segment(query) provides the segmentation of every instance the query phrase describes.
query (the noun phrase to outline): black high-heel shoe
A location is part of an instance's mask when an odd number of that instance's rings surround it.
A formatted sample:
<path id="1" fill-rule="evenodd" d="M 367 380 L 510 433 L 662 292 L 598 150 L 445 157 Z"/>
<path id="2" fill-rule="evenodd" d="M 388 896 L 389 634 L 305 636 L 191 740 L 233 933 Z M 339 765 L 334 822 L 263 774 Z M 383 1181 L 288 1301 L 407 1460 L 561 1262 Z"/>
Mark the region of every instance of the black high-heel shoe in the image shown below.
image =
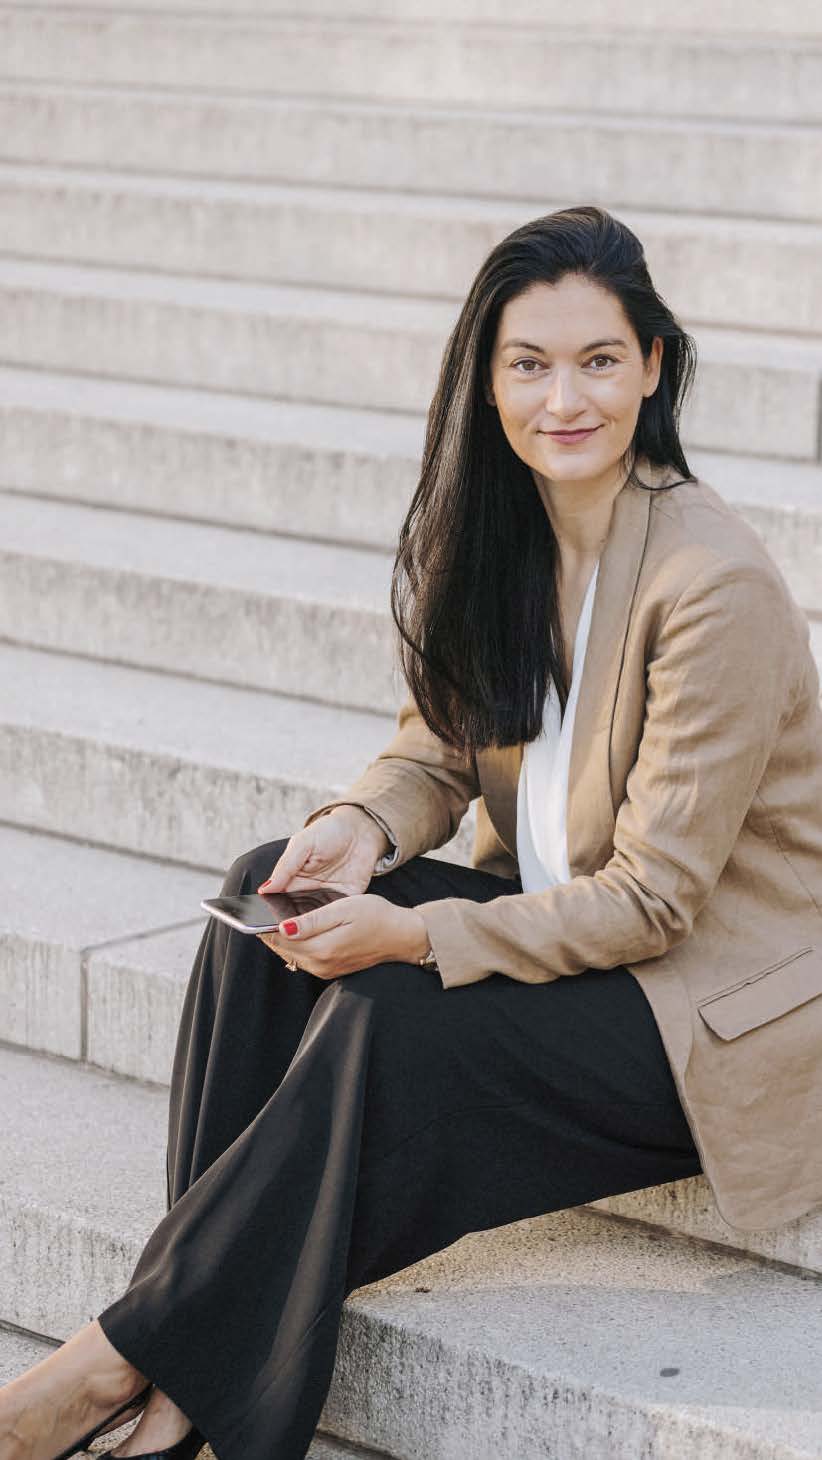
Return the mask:
<path id="1" fill-rule="evenodd" d="M 92 1441 L 115 1419 L 137 1405 L 147 1400 L 154 1383 L 150 1382 L 137 1394 L 121 1405 L 77 1442 L 59 1453 L 53 1460 L 66 1460 L 87 1450 Z M 138 1457 L 131 1457 L 131 1460 L 193 1460 L 206 1442 L 203 1436 L 194 1428 L 176 1444 L 159 1451 L 147 1453 Z M 94 1452 L 105 1455 L 105 1452 Z"/>
<path id="2" fill-rule="evenodd" d="M 182 1439 L 171 1446 L 158 1451 L 150 1452 L 145 1452 L 133 1457 L 128 1460 L 194 1460 L 206 1443 L 205 1438 L 193 1427 Z M 91 1452 L 100 1456 L 104 1460 L 107 1451 Z"/>

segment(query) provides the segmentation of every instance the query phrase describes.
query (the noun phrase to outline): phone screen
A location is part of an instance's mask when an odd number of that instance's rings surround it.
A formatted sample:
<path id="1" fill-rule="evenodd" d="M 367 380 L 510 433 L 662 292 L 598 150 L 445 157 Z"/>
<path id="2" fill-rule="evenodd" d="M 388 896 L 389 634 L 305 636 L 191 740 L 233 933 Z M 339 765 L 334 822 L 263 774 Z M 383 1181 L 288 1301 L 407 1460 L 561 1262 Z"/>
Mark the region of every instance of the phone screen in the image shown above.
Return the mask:
<path id="1" fill-rule="evenodd" d="M 313 889 L 290 893 L 260 894 L 256 893 L 218 897 L 201 900 L 201 906 L 212 915 L 241 931 L 253 933 L 275 930 L 280 922 L 314 909 L 347 895 L 334 889 Z"/>

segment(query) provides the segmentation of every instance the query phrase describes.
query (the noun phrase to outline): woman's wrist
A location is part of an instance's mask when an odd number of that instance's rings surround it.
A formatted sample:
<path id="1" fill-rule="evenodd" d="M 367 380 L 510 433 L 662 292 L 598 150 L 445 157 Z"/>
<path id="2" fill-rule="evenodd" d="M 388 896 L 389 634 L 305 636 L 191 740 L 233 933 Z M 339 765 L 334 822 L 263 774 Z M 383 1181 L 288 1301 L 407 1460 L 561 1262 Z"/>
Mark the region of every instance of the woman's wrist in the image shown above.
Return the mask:
<path id="1" fill-rule="evenodd" d="M 431 946 L 427 929 L 424 919 L 413 907 L 405 910 L 408 915 L 409 931 L 406 955 L 408 961 L 417 962 L 431 952 Z"/>
<path id="2" fill-rule="evenodd" d="M 332 815 L 348 814 L 349 818 L 357 823 L 358 835 L 366 837 L 373 845 L 375 863 L 392 850 L 392 844 L 388 837 L 374 817 L 362 807 L 352 803 L 344 803 L 331 809 L 327 814 Z"/>

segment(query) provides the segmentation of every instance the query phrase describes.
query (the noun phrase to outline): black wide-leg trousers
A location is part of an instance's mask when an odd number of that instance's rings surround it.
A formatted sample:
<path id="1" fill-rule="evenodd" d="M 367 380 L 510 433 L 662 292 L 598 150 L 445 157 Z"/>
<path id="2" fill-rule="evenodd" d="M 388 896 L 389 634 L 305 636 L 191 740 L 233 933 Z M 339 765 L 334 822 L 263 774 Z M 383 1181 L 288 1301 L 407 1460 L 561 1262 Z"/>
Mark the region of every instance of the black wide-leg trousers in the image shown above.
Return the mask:
<path id="1" fill-rule="evenodd" d="M 450 1245 L 464 1234 L 697 1173 L 701 1168 L 650 1006 L 628 969 L 594 970 L 532 986 L 496 973 L 476 984 L 444 990 L 437 972 L 404 962 L 386 962 L 327 982 L 303 971 L 293 972 L 259 939 L 210 918 L 197 949 L 184 1001 L 171 1079 L 167 1157 L 168 1210 L 147 1241 L 126 1291 L 97 1317 L 110 1343 L 175 1402 L 210 1441 L 219 1460 L 304 1460 L 331 1382 L 342 1306 L 348 1293 Z M 520 882 L 431 858 L 416 857 L 370 884 L 369 890 L 405 907 L 449 895 L 483 901 L 522 890 Z M 240 855 L 225 877 L 224 893 L 253 892 L 285 849 L 287 837 Z"/>

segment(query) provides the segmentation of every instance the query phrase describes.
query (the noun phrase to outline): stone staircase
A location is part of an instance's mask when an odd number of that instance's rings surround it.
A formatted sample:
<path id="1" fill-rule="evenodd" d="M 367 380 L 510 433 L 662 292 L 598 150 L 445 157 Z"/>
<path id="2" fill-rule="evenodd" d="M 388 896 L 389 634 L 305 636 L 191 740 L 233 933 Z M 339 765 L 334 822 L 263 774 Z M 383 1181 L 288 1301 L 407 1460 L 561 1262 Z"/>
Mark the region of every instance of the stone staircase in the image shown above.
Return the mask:
<path id="1" fill-rule="evenodd" d="M 166 1087 L 183 989 L 204 922 L 199 907 L 239 851 L 298 829 L 309 810 L 352 780 L 389 738 L 402 689 L 392 658 L 387 601 L 393 542 L 412 489 L 440 354 L 471 277 L 492 244 L 522 221 L 571 202 L 601 201 L 641 235 L 656 283 L 698 341 L 701 368 L 683 430 L 689 461 L 760 530 L 804 609 L 822 667 L 822 11 L 817 0 L 695 0 L 685 9 L 646 0 L 589 0 L 583 32 L 557 0 L 464 0 L 333 0 L 251 0 L 241 11 L 217 0 L 99 0 L 93 5 L 0 4 L 0 1110 L 0 1381 L 13 1376 L 103 1308 L 122 1288 L 163 1206 Z M 723 1224 L 701 1178 L 474 1235 L 348 1299 L 335 1374 L 311 1460 L 547 1460 L 807 1460 L 822 1457 L 822 1211 L 774 1232 L 740 1233 Z M 473 817 L 436 856 L 469 860 Z"/>

